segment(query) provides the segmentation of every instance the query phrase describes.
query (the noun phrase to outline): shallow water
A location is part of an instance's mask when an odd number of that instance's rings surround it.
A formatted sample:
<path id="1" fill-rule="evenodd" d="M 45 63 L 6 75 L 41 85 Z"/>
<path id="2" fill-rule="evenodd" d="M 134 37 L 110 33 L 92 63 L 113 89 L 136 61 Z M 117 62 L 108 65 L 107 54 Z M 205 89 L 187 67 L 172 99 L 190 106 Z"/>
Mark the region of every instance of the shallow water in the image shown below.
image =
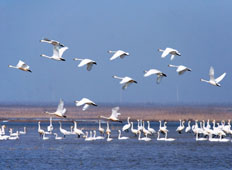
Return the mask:
<path id="1" fill-rule="evenodd" d="M 169 133 L 167 137 L 176 138 L 176 141 L 171 142 L 157 141 L 154 135 L 151 142 L 138 141 L 131 133 L 123 133 L 123 136 L 130 136 L 129 140 L 123 141 L 117 140 L 117 129 L 121 128 L 123 124 L 117 123 L 111 124 L 113 141 L 109 142 L 102 140 L 88 142 L 73 135 L 69 136 L 62 140 L 55 140 L 53 135 L 46 135 L 51 138 L 45 141 L 37 134 L 37 122 L 5 122 L 7 129 L 12 128 L 15 130 L 22 130 L 25 125 L 27 128 L 27 135 L 20 135 L 20 140 L 10 141 L 0 141 L 0 165 L 1 169 L 232 169 L 232 142 L 222 143 L 214 143 L 206 141 L 202 141 L 196 142 L 193 134 L 179 134 L 175 132 L 175 130 L 179 123 L 177 122 L 169 122 L 168 125 Z M 83 127 L 87 130 L 95 129 L 99 124 L 91 122 L 90 123 L 80 122 L 77 127 Z M 53 132 L 57 132 L 61 136 L 59 129 L 58 122 L 53 122 L 54 130 Z M 72 123 L 67 122 L 63 123 L 63 128 L 69 130 Z M 152 122 L 151 126 L 157 130 L 159 126 L 157 122 Z M 42 129 L 46 129 L 48 125 L 48 122 L 41 122 Z M 104 128 L 107 125 L 103 124 Z"/>

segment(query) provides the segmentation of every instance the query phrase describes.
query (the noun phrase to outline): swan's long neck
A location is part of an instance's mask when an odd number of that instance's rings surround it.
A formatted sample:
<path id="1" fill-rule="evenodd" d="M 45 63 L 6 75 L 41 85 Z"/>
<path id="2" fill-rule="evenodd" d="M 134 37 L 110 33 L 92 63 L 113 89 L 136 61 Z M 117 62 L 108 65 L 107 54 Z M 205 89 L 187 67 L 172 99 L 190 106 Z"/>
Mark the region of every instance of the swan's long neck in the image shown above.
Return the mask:
<path id="1" fill-rule="evenodd" d="M 122 80 L 123 78 L 122 77 L 114 76 L 113 77 L 113 78 Z"/>
<path id="2" fill-rule="evenodd" d="M 121 137 L 121 131 L 119 131 L 118 139 L 122 138 Z"/>
<path id="3" fill-rule="evenodd" d="M 53 57 L 49 56 L 45 55 L 46 54 L 41 54 L 40 56 L 51 59 Z"/>
<path id="4" fill-rule="evenodd" d="M 172 67 L 177 68 L 178 66 L 170 64 L 169 63 L 168 67 Z"/>
<path id="5" fill-rule="evenodd" d="M 18 67 L 17 66 L 9 65 L 8 66 L 8 67 L 18 69 Z"/>
<path id="6" fill-rule="evenodd" d="M 99 120 L 99 130 L 101 127 L 101 122 Z"/>
<path id="7" fill-rule="evenodd" d="M 50 117 L 50 124 L 52 127 L 52 117 Z"/>
<path id="8" fill-rule="evenodd" d="M 108 119 L 108 117 L 102 116 L 99 117 L 101 118 Z"/>
<path id="9" fill-rule="evenodd" d="M 160 124 L 159 128 L 161 128 L 161 120 L 160 122 L 159 120 Z"/>
<path id="10" fill-rule="evenodd" d="M 157 139 L 161 138 L 160 137 L 160 132 L 158 130 L 158 132 L 157 136 L 158 134 Z"/>
<path id="11" fill-rule="evenodd" d="M 129 116 L 127 120 L 128 124 L 130 124 L 129 119 L 130 119 Z"/>
<path id="12" fill-rule="evenodd" d="M 151 122 L 147 121 L 148 125 L 148 128 L 150 128 L 150 123 Z"/>
<path id="13" fill-rule="evenodd" d="M 209 83 L 210 81 L 202 79 L 199 80 L 203 82 Z"/>
<path id="14" fill-rule="evenodd" d="M 78 61 L 82 61 L 83 59 L 78 58 L 74 58 L 73 60 Z"/>

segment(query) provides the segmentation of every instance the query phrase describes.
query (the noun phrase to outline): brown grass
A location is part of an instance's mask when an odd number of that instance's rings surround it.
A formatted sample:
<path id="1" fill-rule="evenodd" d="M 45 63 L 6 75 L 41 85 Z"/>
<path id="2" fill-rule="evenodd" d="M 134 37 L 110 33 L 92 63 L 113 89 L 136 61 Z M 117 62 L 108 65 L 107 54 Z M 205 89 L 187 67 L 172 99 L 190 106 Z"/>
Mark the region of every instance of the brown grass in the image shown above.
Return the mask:
<path id="1" fill-rule="evenodd" d="M 158 121 L 159 120 L 178 121 L 179 119 L 186 120 L 192 119 L 193 120 L 197 119 L 200 120 L 206 120 L 208 119 L 213 120 L 213 119 L 217 120 L 221 120 L 232 119 L 232 110 L 228 107 L 220 107 L 216 106 L 204 107 L 197 107 L 189 106 L 177 107 L 173 106 L 165 107 L 166 106 L 160 107 L 135 107 L 129 106 L 131 107 L 121 107 L 120 110 L 121 115 L 119 119 L 125 120 L 129 116 L 134 120 L 138 119 Z M 47 111 L 51 111 L 51 112 L 56 110 L 56 108 L 46 107 L 0 107 L 0 119 L 8 119 L 6 118 L 15 119 L 23 118 L 30 119 L 38 118 L 45 119 L 50 117 L 43 112 Z M 97 119 L 101 115 L 107 116 L 111 114 L 111 107 L 92 107 L 88 110 L 84 112 L 80 108 L 74 107 L 67 107 L 68 112 L 67 113 L 67 117 L 70 119 Z"/>

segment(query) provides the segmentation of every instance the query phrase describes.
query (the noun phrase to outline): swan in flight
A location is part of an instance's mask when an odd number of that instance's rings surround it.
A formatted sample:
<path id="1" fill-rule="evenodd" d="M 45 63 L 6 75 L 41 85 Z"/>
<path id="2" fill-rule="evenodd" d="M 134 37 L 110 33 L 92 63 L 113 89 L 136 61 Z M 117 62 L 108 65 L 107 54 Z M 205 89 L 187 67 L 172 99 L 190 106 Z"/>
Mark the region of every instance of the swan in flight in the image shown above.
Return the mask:
<path id="1" fill-rule="evenodd" d="M 137 84 L 137 81 L 136 81 L 131 78 L 126 76 L 127 77 L 125 77 L 111 76 L 113 77 L 113 78 L 121 80 L 120 83 L 121 84 L 123 84 L 122 89 L 125 90 L 130 84 L 135 83 Z"/>
<path id="2" fill-rule="evenodd" d="M 119 132 L 118 136 L 118 140 L 126 140 L 130 138 L 128 137 L 121 137 L 121 130 L 118 130 L 118 134 Z"/>
<path id="3" fill-rule="evenodd" d="M 127 119 L 127 124 L 123 126 L 122 131 L 124 131 L 128 132 L 130 128 L 131 125 L 130 121 L 129 123 L 130 118 L 129 116 Z"/>
<path id="4" fill-rule="evenodd" d="M 110 59 L 111 61 L 119 57 L 122 59 L 126 56 L 129 56 L 129 53 L 121 50 L 115 51 L 110 51 L 109 49 L 108 53 L 113 53 L 113 55 Z"/>
<path id="5" fill-rule="evenodd" d="M 83 59 L 75 58 L 72 60 L 79 61 L 77 60 L 81 61 L 79 65 L 77 66 L 79 67 L 83 67 L 81 66 L 87 65 L 87 70 L 90 71 L 95 63 L 96 66 L 98 64 L 94 61 L 90 59 Z"/>
<path id="6" fill-rule="evenodd" d="M 161 56 L 161 58 L 165 58 L 168 54 L 171 54 L 171 58 L 169 59 L 173 60 L 175 56 L 181 56 L 180 51 L 179 53 L 176 49 L 170 48 L 166 48 L 165 50 L 159 49 L 158 50 L 158 51 L 163 52 Z"/>
<path id="7" fill-rule="evenodd" d="M 84 111 L 88 109 L 90 105 L 95 106 L 97 106 L 94 102 L 86 98 L 83 98 L 79 101 L 76 100 L 75 103 L 77 107 L 80 106 L 84 105 L 82 109 Z"/>
<path id="8" fill-rule="evenodd" d="M 55 40 L 50 40 L 47 38 L 43 38 L 45 39 L 40 40 L 40 42 L 43 42 L 51 44 L 54 46 L 65 47 L 64 45 L 59 42 Z"/>
<path id="9" fill-rule="evenodd" d="M 167 75 L 159 70 L 155 69 L 151 69 L 147 71 L 145 69 L 144 74 L 145 72 L 144 77 L 146 77 L 156 74 L 157 76 L 156 84 L 157 83 L 158 85 L 163 77 L 167 77 Z"/>
<path id="10" fill-rule="evenodd" d="M 44 112 L 51 115 L 57 115 L 55 116 L 66 118 L 65 112 L 66 114 L 66 108 L 64 108 L 64 103 L 62 99 L 61 98 L 58 106 L 56 112 L 46 112 L 48 111 Z"/>
<path id="11" fill-rule="evenodd" d="M 169 64 L 168 67 L 178 68 L 176 70 L 176 72 L 180 75 L 181 75 L 185 73 L 187 71 L 193 71 L 191 69 L 185 66 L 181 65 L 175 65 Z"/>
<path id="12" fill-rule="evenodd" d="M 21 60 L 20 59 L 16 66 L 10 65 L 8 65 L 8 67 L 22 70 L 23 71 L 32 72 L 30 69 L 29 65 L 28 65 L 24 62 Z"/>
<path id="13" fill-rule="evenodd" d="M 118 107 L 114 107 L 113 109 L 112 107 L 112 112 L 111 116 L 108 117 L 102 116 L 99 117 L 102 118 L 113 121 L 117 121 L 122 123 L 123 122 L 119 120 L 118 117 L 118 116 L 122 114 L 118 112 L 120 108 Z"/>
<path id="14" fill-rule="evenodd" d="M 223 73 L 222 75 L 215 79 L 214 76 L 214 69 L 211 65 L 209 72 L 209 76 L 210 78 L 209 82 L 208 80 L 200 79 L 202 81 L 208 83 L 212 85 L 221 87 L 222 86 L 218 83 L 223 80 L 223 79 L 226 75 L 226 73 Z"/>
<path id="15" fill-rule="evenodd" d="M 52 56 L 48 56 L 44 54 L 39 55 L 43 57 L 44 57 L 58 61 L 67 61 L 63 58 L 62 57 L 63 53 L 68 49 L 68 47 L 64 47 L 54 46 L 53 49 L 53 55 Z"/>

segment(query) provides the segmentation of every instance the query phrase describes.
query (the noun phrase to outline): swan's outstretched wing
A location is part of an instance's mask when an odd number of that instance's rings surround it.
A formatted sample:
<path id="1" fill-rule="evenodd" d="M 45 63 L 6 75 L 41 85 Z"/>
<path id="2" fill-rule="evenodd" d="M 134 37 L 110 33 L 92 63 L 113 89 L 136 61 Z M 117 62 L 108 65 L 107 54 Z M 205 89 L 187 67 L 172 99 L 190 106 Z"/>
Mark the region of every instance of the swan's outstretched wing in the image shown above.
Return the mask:
<path id="1" fill-rule="evenodd" d="M 87 64 L 87 70 L 90 71 L 92 69 L 93 63 L 91 62 Z"/>
<path id="2" fill-rule="evenodd" d="M 118 107 L 114 107 L 113 109 L 112 107 L 112 112 L 111 117 L 115 117 L 116 118 L 120 115 L 122 114 L 118 112 L 120 108 Z"/>
<path id="3" fill-rule="evenodd" d="M 17 67 L 19 67 L 20 69 L 20 67 L 24 69 L 29 69 L 29 66 L 24 62 L 20 60 L 19 61 L 17 65 Z"/>
<path id="4" fill-rule="evenodd" d="M 62 113 L 64 109 L 64 103 L 62 99 L 61 98 L 59 104 L 57 108 L 57 112 L 61 112 Z"/>
<path id="5" fill-rule="evenodd" d="M 148 71 L 143 71 L 145 72 L 144 77 L 147 77 L 151 75 L 160 73 L 162 72 L 156 69 L 151 69 Z"/>
<path id="6" fill-rule="evenodd" d="M 85 104 L 83 108 L 81 109 L 84 111 L 88 109 L 89 108 L 89 104 Z"/>
<path id="7" fill-rule="evenodd" d="M 159 84 L 160 84 L 161 81 L 163 77 L 162 75 L 157 75 L 156 83 Z"/>
<path id="8" fill-rule="evenodd" d="M 214 69 L 211 65 L 209 72 L 210 79 L 211 81 L 215 81 L 214 74 Z"/>
<path id="9" fill-rule="evenodd" d="M 67 47 L 61 47 L 63 48 L 58 48 L 59 52 L 59 56 L 62 57 L 63 53 L 69 48 Z"/>
<path id="10" fill-rule="evenodd" d="M 173 49 L 169 48 L 166 48 L 163 52 L 161 56 L 161 58 L 165 58 L 171 51 Z"/>
<path id="11" fill-rule="evenodd" d="M 125 54 L 125 52 L 120 50 L 116 51 L 112 57 L 109 59 L 112 60 L 116 59 L 116 58 L 121 56 Z"/>
<path id="12" fill-rule="evenodd" d="M 226 73 L 224 73 L 216 79 L 215 80 L 216 83 L 218 83 L 223 80 L 223 79 L 226 75 Z"/>

